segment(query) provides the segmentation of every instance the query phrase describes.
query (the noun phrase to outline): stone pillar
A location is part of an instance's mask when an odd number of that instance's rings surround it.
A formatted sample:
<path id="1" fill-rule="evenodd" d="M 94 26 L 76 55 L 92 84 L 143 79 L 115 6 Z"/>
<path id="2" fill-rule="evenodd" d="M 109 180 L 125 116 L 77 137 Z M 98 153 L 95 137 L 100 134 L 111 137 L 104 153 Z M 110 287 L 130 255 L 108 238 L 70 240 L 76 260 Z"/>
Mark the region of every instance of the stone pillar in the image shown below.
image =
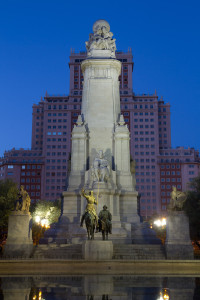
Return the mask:
<path id="1" fill-rule="evenodd" d="M 115 132 L 114 138 L 115 142 L 115 168 L 117 175 L 117 185 L 120 189 L 128 191 L 135 191 L 135 182 L 133 182 L 133 177 L 130 171 L 130 144 L 129 146 L 130 134 L 127 125 L 126 126 L 122 120 L 121 124 L 116 127 Z"/>
<path id="2" fill-rule="evenodd" d="M 104 49 L 97 54 L 102 56 L 91 59 L 87 59 L 82 62 L 81 66 L 84 78 L 82 101 L 82 112 L 85 123 L 88 129 L 89 165 L 91 166 L 98 151 L 102 149 L 112 166 L 112 157 L 114 156 L 113 141 L 113 134 L 115 125 L 119 118 L 120 110 L 119 77 L 121 70 L 121 62 L 115 59 L 108 59 L 104 58 Z"/>
<path id="3" fill-rule="evenodd" d="M 193 247 L 192 246 L 190 238 L 189 227 L 189 222 L 188 218 L 183 211 L 170 211 L 167 219 L 166 232 L 166 236 L 165 247 L 167 258 L 168 259 L 194 259 Z"/>
<path id="4" fill-rule="evenodd" d="M 4 252 L 4 256 L 7 257 L 23 257 L 25 258 L 30 257 L 33 248 L 32 233 L 32 218 L 29 213 L 27 213 L 20 211 L 13 211 L 9 217 L 8 228 L 8 236 L 5 247 Z"/>
<path id="5" fill-rule="evenodd" d="M 125 222 L 124 227 L 130 231 L 131 231 L 131 223 L 140 223 L 139 217 L 137 211 L 137 199 L 138 193 L 135 189 L 135 179 L 133 174 L 131 174 L 130 167 L 130 143 L 129 145 L 130 135 L 129 130 L 125 124 L 123 116 L 121 115 L 117 126 L 116 127 L 114 136 L 115 154 L 115 165 L 117 182 L 117 186 L 120 191 L 120 217 L 122 222 Z"/>
<path id="6" fill-rule="evenodd" d="M 78 124 L 74 126 L 72 133 L 72 140 L 71 161 L 71 173 L 70 171 L 68 190 L 72 191 L 77 190 L 84 185 L 84 177 L 86 169 L 87 159 L 88 154 L 87 139 L 87 132 L 84 124 L 82 121 L 82 117 L 79 115 L 77 123 Z"/>
<path id="7" fill-rule="evenodd" d="M 68 243 L 74 241 L 74 243 L 77 243 L 85 239 L 86 239 L 86 230 L 80 228 L 81 206 L 81 196 L 80 191 L 84 184 L 85 178 L 85 173 L 86 169 L 88 152 L 87 139 L 87 131 L 85 126 L 80 115 L 79 116 L 77 122 L 72 132 L 72 143 L 71 166 L 71 170 L 69 178 L 69 183 L 67 191 L 63 192 L 63 203 L 62 214 L 60 218 L 60 233 L 58 229 L 56 233 L 61 237 L 57 236 L 56 241 L 59 243 Z"/>

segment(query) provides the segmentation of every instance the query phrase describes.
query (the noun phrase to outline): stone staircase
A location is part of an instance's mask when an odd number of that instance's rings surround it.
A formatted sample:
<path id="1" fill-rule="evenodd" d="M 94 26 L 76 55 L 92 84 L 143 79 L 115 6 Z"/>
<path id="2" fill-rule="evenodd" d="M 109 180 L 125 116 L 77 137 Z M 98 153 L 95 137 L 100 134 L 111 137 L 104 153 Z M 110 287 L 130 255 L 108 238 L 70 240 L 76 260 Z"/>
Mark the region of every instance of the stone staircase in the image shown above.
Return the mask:
<path id="1" fill-rule="evenodd" d="M 114 248 L 113 259 L 134 260 L 162 260 L 166 259 L 165 251 L 163 245 L 152 245 L 146 244 L 140 245 L 128 244 L 124 244 L 118 245 L 114 244 L 113 247 Z"/>
<path id="2" fill-rule="evenodd" d="M 151 245 L 145 244 L 141 245 L 127 244 L 113 244 L 113 259 L 116 260 L 165 260 L 166 258 L 164 248 L 164 246 L 160 245 Z M 82 252 L 82 244 L 60 244 L 62 245 L 54 244 L 50 244 L 48 245 L 41 245 L 35 246 L 32 256 L 33 259 L 58 259 L 75 260 L 79 260 L 83 259 Z"/>
<path id="3" fill-rule="evenodd" d="M 80 244 L 60 244 L 62 245 L 54 244 L 49 244 L 47 245 L 36 245 L 32 255 L 33 260 L 34 259 L 58 259 L 75 260 L 79 260 L 83 258 L 82 255 L 82 245 Z"/>

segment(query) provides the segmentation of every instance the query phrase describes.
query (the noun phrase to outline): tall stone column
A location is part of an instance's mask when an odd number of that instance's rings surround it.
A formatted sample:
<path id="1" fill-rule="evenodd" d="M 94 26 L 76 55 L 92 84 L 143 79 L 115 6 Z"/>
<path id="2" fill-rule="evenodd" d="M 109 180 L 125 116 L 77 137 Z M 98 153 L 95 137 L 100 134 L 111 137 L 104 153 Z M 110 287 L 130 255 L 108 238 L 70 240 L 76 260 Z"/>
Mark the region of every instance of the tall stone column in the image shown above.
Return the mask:
<path id="1" fill-rule="evenodd" d="M 84 181 L 84 177 L 86 169 L 88 153 L 87 140 L 88 137 L 86 129 L 84 123 L 83 123 L 81 115 L 79 115 L 77 123 L 74 127 L 72 131 L 72 136 L 71 141 L 72 139 L 71 160 L 71 170 L 69 180 L 68 190 L 73 190 L 71 191 L 77 190 L 83 185 Z"/>
<path id="2" fill-rule="evenodd" d="M 80 115 L 76 124 L 72 132 L 72 143 L 71 166 L 71 170 L 70 175 L 68 181 L 68 187 L 67 191 L 63 192 L 63 210 L 61 220 L 67 223 L 79 223 L 80 219 L 81 205 L 81 200 L 80 191 L 84 184 L 86 167 L 88 154 L 87 143 L 87 132 L 84 124 Z"/>
<path id="3" fill-rule="evenodd" d="M 137 199 L 138 193 L 135 189 L 135 180 L 134 176 L 130 173 L 130 144 L 129 146 L 130 134 L 128 129 L 124 121 L 123 115 L 121 115 L 117 126 L 116 126 L 114 138 L 115 138 L 115 163 L 117 183 L 118 188 L 121 190 L 120 197 L 120 209 L 121 219 L 125 222 L 131 223 L 135 223 L 139 222 L 139 217 L 137 213 Z"/>
<path id="4" fill-rule="evenodd" d="M 81 195 L 80 191 L 84 184 L 85 180 L 85 173 L 87 165 L 88 151 L 87 138 L 87 131 L 85 125 L 82 120 L 82 116 L 79 115 L 77 123 L 74 127 L 72 133 L 71 171 L 68 181 L 68 187 L 67 191 L 63 192 L 63 203 L 62 214 L 60 218 L 60 228 L 56 231 L 57 236 L 55 239 L 59 243 L 72 243 L 78 243 L 86 238 L 86 230 L 80 228 L 81 206 Z"/>
<path id="5" fill-rule="evenodd" d="M 119 83 L 118 78 L 120 74 L 121 64 L 118 60 L 92 57 L 94 59 L 86 59 L 81 65 L 84 78 L 83 87 L 82 108 L 82 112 L 88 131 L 89 166 L 91 167 L 97 153 L 101 150 L 105 153 L 110 162 L 112 168 L 112 157 L 114 156 L 113 141 L 113 135 L 114 129 L 119 117 L 120 111 Z"/>

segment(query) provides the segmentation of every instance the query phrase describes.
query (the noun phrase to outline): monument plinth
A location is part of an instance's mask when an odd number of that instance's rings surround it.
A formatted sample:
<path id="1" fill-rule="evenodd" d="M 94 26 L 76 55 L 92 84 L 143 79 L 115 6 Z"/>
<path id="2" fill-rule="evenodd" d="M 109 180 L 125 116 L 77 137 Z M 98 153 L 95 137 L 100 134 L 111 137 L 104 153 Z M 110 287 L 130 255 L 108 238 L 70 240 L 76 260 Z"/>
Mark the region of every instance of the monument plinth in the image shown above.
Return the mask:
<path id="1" fill-rule="evenodd" d="M 189 226 L 189 222 L 188 218 L 183 211 L 171 211 L 168 216 L 167 221 L 166 232 L 166 236 L 165 247 L 166 251 L 167 259 L 194 259 L 194 253 L 192 244 L 190 239 Z"/>
<path id="2" fill-rule="evenodd" d="M 174 186 L 172 189 L 170 203 L 168 206 L 168 215 L 166 229 L 166 236 L 165 247 L 167 259 L 194 259 L 194 253 L 192 244 L 190 239 L 189 224 L 189 220 L 184 211 L 183 210 L 183 206 L 187 198 L 186 193 L 176 190 L 178 189 Z"/>
<path id="3" fill-rule="evenodd" d="M 27 192 L 25 191 L 23 185 L 18 192 L 18 197 L 15 203 L 15 210 L 10 214 L 8 222 L 8 236 L 5 247 L 4 252 L 4 257 L 30 257 L 33 248 L 32 231 L 32 218 L 29 212 L 29 208 L 30 206 L 31 200 Z"/>
<path id="4" fill-rule="evenodd" d="M 29 213 L 25 213 L 21 211 L 13 211 L 9 217 L 8 228 L 8 236 L 4 250 L 4 256 L 7 257 L 30 257 L 33 248 L 32 231 L 32 218 Z"/>
<path id="5" fill-rule="evenodd" d="M 90 241 L 85 241 L 82 245 L 83 258 L 86 260 L 92 260 L 96 261 L 101 260 L 112 260 L 113 252 L 113 245 L 112 241 L 104 241 L 92 240 Z"/>

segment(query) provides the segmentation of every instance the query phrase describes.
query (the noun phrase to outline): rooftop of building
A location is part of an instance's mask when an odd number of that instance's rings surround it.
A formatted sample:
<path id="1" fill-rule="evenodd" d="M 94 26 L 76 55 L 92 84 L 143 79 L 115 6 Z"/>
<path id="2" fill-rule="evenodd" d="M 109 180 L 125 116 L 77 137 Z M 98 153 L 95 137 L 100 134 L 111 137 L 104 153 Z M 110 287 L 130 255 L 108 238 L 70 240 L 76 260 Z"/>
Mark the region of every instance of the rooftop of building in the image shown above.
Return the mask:
<path id="1" fill-rule="evenodd" d="M 117 59 L 124 63 L 131 63 L 133 66 L 133 56 L 131 46 L 130 48 L 129 46 L 128 51 L 116 50 L 115 52 L 116 56 L 116 60 Z M 79 63 L 83 61 L 87 56 L 87 51 L 82 51 L 76 52 L 75 49 L 71 49 L 70 55 L 70 59 L 69 66 L 72 64 L 77 63 Z"/>
<path id="2" fill-rule="evenodd" d="M 154 101 L 158 101 L 159 105 L 170 105 L 169 103 L 165 103 L 162 96 L 161 95 L 160 100 L 156 92 L 152 94 L 147 93 L 137 94 L 135 94 L 134 92 L 131 94 L 121 94 L 121 99 L 123 102 L 126 98 L 126 101 L 145 102 L 151 101 L 150 102 Z M 46 92 L 45 96 L 40 98 L 42 99 L 40 101 L 38 104 L 33 104 L 33 107 L 44 103 L 45 101 L 51 103 L 57 103 L 55 102 L 65 103 L 70 102 L 70 99 L 73 103 L 73 98 L 72 100 L 71 97 L 82 96 L 80 95 L 70 95 L 62 94 L 64 95 L 56 94 L 50 94 Z"/>
<path id="3" fill-rule="evenodd" d="M 23 159 L 25 157 L 33 158 L 34 161 L 37 157 L 41 160 L 42 156 L 42 151 L 38 149 L 21 148 L 17 149 L 15 148 L 11 148 L 13 149 L 7 150 L 4 152 L 4 156 L 0 158 L 0 164 L 4 164 L 10 162 L 10 159 L 14 158 Z M 16 163 L 18 161 L 17 159 Z"/>
<path id="4" fill-rule="evenodd" d="M 71 56 L 85 56 L 87 55 L 87 51 L 85 50 L 80 51 L 76 52 L 74 48 L 71 48 L 70 55 Z M 127 51 L 119 50 L 117 50 L 115 51 L 116 55 L 132 55 L 132 48 L 130 47 L 129 46 Z"/>

